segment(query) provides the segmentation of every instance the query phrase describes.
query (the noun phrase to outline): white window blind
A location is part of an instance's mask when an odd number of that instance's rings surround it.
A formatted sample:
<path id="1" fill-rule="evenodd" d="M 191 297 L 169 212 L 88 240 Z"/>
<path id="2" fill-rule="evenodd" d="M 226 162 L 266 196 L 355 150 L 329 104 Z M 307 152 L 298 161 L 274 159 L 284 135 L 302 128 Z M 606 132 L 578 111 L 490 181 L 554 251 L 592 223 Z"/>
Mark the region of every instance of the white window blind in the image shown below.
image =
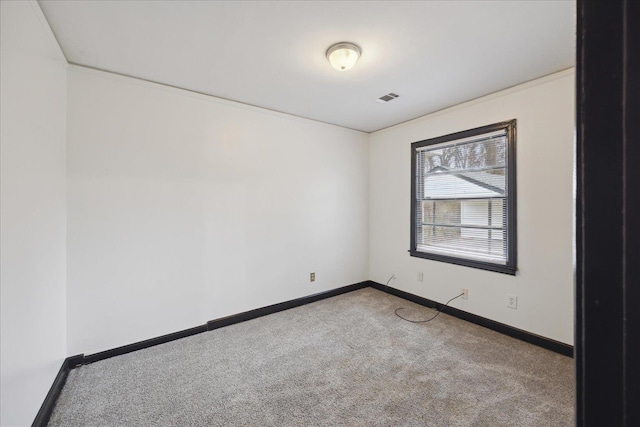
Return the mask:
<path id="1" fill-rule="evenodd" d="M 506 129 L 500 130 L 437 144 L 420 147 L 414 150 L 416 169 L 415 216 L 415 243 L 417 251 L 504 265 L 508 264 L 508 202 L 509 193 L 508 182 L 508 138 Z"/>

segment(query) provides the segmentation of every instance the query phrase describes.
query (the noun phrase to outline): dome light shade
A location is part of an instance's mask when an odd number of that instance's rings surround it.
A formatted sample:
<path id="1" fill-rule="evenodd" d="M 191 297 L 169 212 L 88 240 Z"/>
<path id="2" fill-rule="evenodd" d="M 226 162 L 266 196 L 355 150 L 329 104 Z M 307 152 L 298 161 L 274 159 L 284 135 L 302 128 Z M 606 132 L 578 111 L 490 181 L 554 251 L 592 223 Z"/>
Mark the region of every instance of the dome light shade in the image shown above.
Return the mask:
<path id="1" fill-rule="evenodd" d="M 326 55 L 333 68 L 339 71 L 347 71 L 353 67 L 361 54 L 360 48 L 355 44 L 347 42 L 342 42 L 333 45 L 327 50 Z"/>

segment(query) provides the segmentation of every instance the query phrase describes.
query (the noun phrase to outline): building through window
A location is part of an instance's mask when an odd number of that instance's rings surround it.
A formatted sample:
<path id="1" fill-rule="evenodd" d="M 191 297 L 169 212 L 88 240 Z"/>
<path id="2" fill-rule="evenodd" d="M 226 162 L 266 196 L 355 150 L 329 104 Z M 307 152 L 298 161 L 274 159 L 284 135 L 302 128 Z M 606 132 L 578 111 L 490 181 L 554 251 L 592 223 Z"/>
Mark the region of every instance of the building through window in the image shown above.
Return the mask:
<path id="1" fill-rule="evenodd" d="M 515 154 L 516 120 L 491 125 L 413 143 L 412 148 L 411 255 L 446 262 L 510 274 L 516 274 L 516 215 Z"/>

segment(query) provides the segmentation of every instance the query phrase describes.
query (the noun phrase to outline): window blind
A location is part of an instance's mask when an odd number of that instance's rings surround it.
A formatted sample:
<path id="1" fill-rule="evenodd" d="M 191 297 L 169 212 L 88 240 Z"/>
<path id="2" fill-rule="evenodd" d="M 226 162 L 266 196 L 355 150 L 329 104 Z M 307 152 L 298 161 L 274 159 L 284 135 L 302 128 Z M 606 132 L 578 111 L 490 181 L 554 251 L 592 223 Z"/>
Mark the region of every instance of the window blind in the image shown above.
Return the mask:
<path id="1" fill-rule="evenodd" d="M 415 220 L 416 251 L 452 256 L 502 265 L 508 264 L 508 207 L 507 198 L 509 194 L 507 163 L 509 147 L 506 128 L 496 131 L 457 140 L 417 148 L 414 153 L 416 165 Z"/>

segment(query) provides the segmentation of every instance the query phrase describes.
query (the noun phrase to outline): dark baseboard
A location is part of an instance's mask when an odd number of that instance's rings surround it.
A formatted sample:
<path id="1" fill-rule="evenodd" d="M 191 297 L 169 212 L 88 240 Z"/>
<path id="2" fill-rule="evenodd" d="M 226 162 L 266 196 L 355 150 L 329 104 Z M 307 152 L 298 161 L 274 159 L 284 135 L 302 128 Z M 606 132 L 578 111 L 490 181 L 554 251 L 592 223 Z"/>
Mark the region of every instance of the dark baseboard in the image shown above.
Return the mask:
<path id="1" fill-rule="evenodd" d="M 87 364 L 165 343 L 197 334 L 242 322 L 307 304 L 342 294 L 365 288 L 370 286 L 370 282 L 366 281 L 355 284 L 272 305 L 225 317 L 209 321 L 205 324 L 188 329 L 100 352 L 88 355 L 81 354 L 65 359 L 59 372 L 41 407 L 31 427 L 46 427 L 58 398 L 63 388 L 70 370 L 80 365 Z"/>
<path id="2" fill-rule="evenodd" d="M 66 382 L 70 370 L 76 367 L 82 359 L 84 355 L 79 355 L 66 358 L 61 367 L 32 424 L 32 427 L 45 427 L 48 423 L 50 417 L 52 413 L 56 402 Z"/>
<path id="3" fill-rule="evenodd" d="M 93 354 L 83 356 L 82 362 L 77 364 L 87 364 L 136 351 L 208 331 L 253 319 L 263 316 L 314 302 L 360 289 L 365 288 L 370 286 L 369 280 L 361 283 L 354 284 L 296 299 L 264 307 L 233 315 L 209 321 L 203 325 L 138 342 Z"/>
<path id="4" fill-rule="evenodd" d="M 209 321 L 205 324 L 188 329 L 89 355 L 82 354 L 69 357 L 65 360 L 31 427 L 46 427 L 56 402 L 63 388 L 70 370 L 80 365 L 87 364 L 136 351 L 208 331 L 254 319 L 364 288 L 371 287 L 427 307 L 440 309 L 442 304 L 419 296 L 374 282 L 369 280 L 300 298 Z M 573 347 L 563 343 L 543 337 L 485 318 L 448 306 L 441 310 L 445 313 L 518 339 L 525 341 L 573 358 Z"/>
<path id="5" fill-rule="evenodd" d="M 442 312 L 512 337 L 538 346 L 572 358 L 574 354 L 573 346 L 547 338 L 495 321 L 452 307 L 446 305 Z M 391 287 L 386 286 L 376 282 L 370 281 L 370 286 L 377 289 L 426 307 L 440 309 L 443 304 Z"/>
<path id="6" fill-rule="evenodd" d="M 370 286 L 369 280 L 355 284 L 331 290 L 292 300 L 260 308 L 237 314 L 214 320 L 207 322 L 208 331 L 242 322 L 286 310 L 342 294 L 365 288 Z"/>
<path id="7" fill-rule="evenodd" d="M 206 325 L 199 326 L 176 332 L 157 337 L 142 341 L 108 350 L 84 356 L 83 364 L 88 364 L 109 358 L 129 353 L 135 351 L 166 343 L 175 340 L 187 337 L 207 331 Z"/>

